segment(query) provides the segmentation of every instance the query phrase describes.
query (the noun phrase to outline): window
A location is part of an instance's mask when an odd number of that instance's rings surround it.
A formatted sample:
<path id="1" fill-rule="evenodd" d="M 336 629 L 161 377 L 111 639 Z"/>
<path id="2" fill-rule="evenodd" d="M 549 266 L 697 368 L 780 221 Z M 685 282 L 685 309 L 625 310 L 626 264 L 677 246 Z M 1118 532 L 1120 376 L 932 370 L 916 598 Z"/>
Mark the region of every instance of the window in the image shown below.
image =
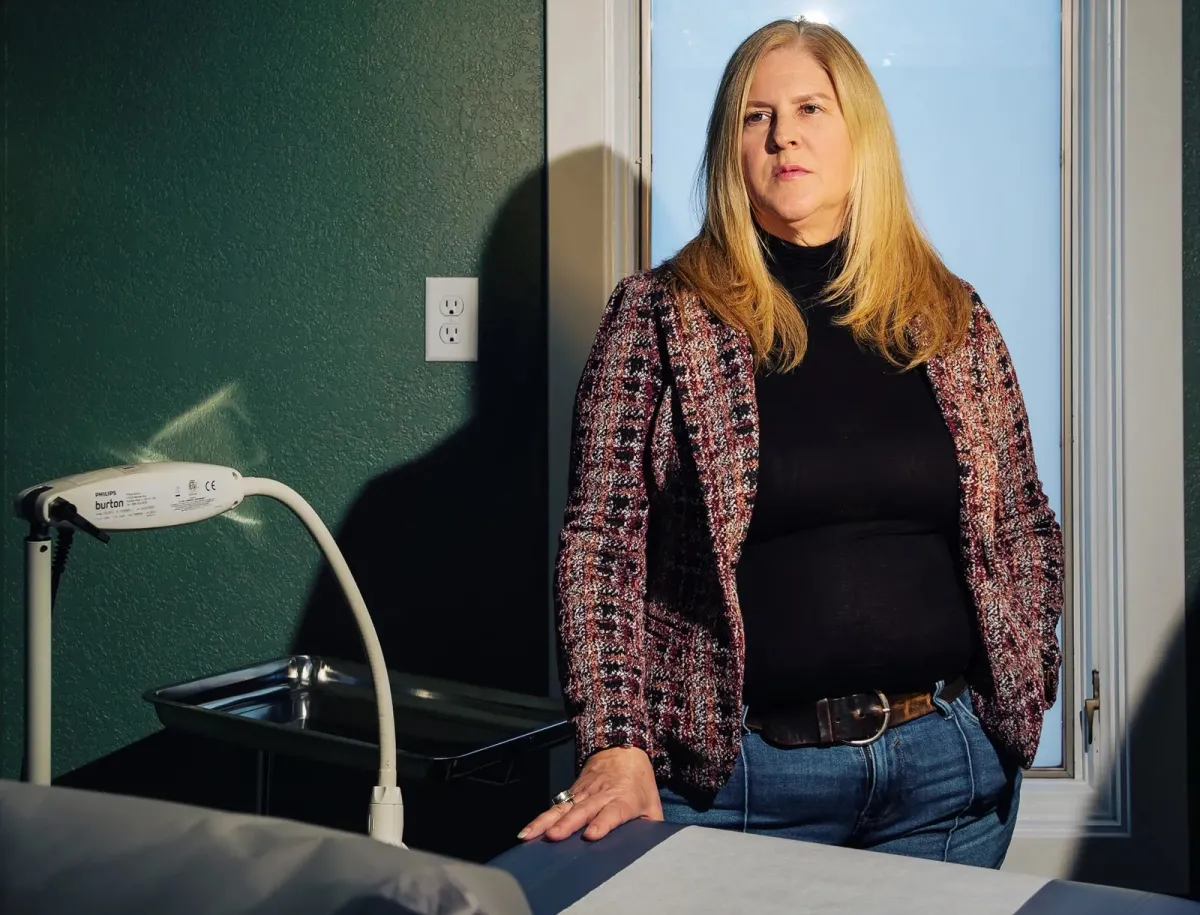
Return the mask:
<path id="1" fill-rule="evenodd" d="M 840 28 L 862 53 L 879 84 L 891 114 L 917 216 L 950 268 L 975 286 L 1005 334 L 1027 402 L 1039 470 L 1055 513 L 1062 520 L 1064 359 L 1062 278 L 1064 190 L 1063 122 L 1062 9 L 1058 0 L 1013 0 L 979 3 L 939 0 L 903 4 L 890 0 L 813 0 L 802 15 Z M 724 63 L 744 37 L 768 20 L 796 16 L 796 3 L 766 0 L 730 4 L 716 0 L 651 0 L 651 151 L 649 229 L 650 264 L 661 263 L 697 233 L 700 215 L 696 181 L 708 117 Z M 1049 712 L 1035 766 L 1065 771 L 1063 749 L 1064 717 L 1061 702 Z"/>

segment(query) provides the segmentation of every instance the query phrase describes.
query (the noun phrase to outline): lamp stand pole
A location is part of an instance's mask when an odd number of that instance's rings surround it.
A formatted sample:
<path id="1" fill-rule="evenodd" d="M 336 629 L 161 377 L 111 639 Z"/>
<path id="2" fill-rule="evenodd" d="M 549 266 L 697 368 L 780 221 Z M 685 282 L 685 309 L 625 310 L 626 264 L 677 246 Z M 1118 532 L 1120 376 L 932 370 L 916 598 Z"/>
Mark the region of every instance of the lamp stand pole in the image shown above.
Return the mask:
<path id="1" fill-rule="evenodd" d="M 26 732 L 26 780 L 38 785 L 49 785 L 51 780 L 51 757 L 52 621 L 52 547 L 49 526 L 32 523 L 25 542 L 26 684 L 25 728 Z"/>

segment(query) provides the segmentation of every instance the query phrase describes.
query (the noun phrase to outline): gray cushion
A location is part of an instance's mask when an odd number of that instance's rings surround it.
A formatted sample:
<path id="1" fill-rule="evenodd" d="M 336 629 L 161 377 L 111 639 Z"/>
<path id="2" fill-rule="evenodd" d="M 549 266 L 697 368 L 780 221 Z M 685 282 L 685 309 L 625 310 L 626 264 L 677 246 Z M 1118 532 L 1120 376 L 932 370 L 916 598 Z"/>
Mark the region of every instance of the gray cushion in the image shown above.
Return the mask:
<path id="1" fill-rule="evenodd" d="M 154 913 L 158 915 L 286 915 L 530 915 L 517 881 L 502 871 L 416 851 L 391 848 L 368 838 L 288 821 L 210 811 L 176 804 L 60 788 L 47 788 L 0 780 L 0 911 L 28 915 L 115 915 L 119 913 Z"/>

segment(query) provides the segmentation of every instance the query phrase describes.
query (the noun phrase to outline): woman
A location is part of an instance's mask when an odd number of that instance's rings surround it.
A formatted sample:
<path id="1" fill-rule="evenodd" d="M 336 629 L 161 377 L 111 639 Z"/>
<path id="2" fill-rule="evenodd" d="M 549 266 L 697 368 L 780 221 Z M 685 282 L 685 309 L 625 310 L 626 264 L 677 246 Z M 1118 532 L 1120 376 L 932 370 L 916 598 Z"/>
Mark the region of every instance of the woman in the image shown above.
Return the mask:
<path id="1" fill-rule="evenodd" d="M 713 826 L 998 868 L 1011 841 L 1022 768 L 1033 762 L 1044 712 L 1055 700 L 1060 662 L 1056 633 L 1062 600 L 1062 536 L 1037 477 L 1025 408 L 1004 341 L 974 290 L 952 275 L 914 224 L 883 99 L 862 58 L 836 29 L 803 21 L 778 21 L 748 37 L 726 67 L 710 122 L 705 156 L 706 212 L 701 233 L 666 265 L 623 281 L 609 303 L 579 388 L 568 505 L 555 579 L 564 688 L 577 732 L 579 779 L 520 835 L 562 840 L 582 827 L 592 840 L 637 816 Z"/>

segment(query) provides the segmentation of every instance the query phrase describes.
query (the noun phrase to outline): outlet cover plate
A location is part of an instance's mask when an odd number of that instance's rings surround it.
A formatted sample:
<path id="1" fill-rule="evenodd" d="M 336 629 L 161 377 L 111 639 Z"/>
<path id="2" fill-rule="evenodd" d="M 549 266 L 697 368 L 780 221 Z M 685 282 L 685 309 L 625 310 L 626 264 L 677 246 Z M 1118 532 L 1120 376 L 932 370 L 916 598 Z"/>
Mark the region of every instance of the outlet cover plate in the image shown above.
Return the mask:
<path id="1" fill-rule="evenodd" d="M 477 362 L 478 316 L 478 279 L 474 277 L 426 277 L 426 308 L 425 359 L 430 362 Z"/>

